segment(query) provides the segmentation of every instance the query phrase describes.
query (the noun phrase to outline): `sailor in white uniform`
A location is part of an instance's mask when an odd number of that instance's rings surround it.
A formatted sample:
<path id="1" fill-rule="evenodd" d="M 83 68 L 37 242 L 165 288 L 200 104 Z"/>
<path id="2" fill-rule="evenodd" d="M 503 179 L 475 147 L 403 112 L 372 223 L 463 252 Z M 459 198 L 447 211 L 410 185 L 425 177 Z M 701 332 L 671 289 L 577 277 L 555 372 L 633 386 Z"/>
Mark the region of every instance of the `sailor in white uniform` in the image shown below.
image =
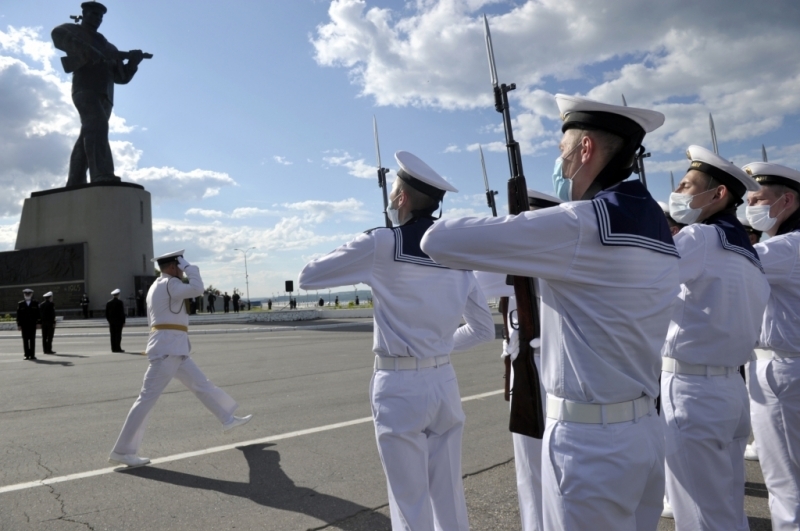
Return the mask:
<path id="1" fill-rule="evenodd" d="M 661 349 L 678 289 L 678 256 L 665 217 L 657 203 L 638 181 L 621 182 L 633 173 L 634 157 L 646 133 L 657 129 L 665 119 L 661 113 L 638 108 L 609 105 L 578 97 L 559 95 L 555 96 L 564 121 L 561 153 L 554 170 L 554 184 L 560 198 L 569 201 L 555 207 L 502 218 L 441 220 L 423 237 L 422 248 L 436 261 L 450 267 L 488 271 L 537 278 L 541 289 L 541 312 L 543 380 L 547 395 L 547 420 L 542 449 L 542 485 L 544 528 L 552 531 L 584 529 L 656 530 L 664 493 L 663 430 L 655 410 Z"/>
<path id="2" fill-rule="evenodd" d="M 375 369 L 369 389 L 379 452 L 387 479 L 392 526 L 396 530 L 431 531 L 469 530 L 461 473 L 461 444 L 464 421 L 456 377 L 450 358 L 450 352 L 464 350 L 495 338 L 494 323 L 486 301 L 471 271 L 452 270 L 436 263 L 420 250 L 419 243 L 425 231 L 435 221 L 432 217 L 446 191 L 458 191 L 420 159 L 408 152 L 401 151 L 394 154 L 399 167 L 390 197 L 392 206 L 387 211 L 395 227 L 371 230 L 329 254 L 306 265 L 300 275 L 299 284 L 302 289 L 311 290 L 363 283 L 372 288 L 374 304 L 374 337 Z M 458 328 L 462 317 L 467 325 Z"/>
<path id="3" fill-rule="evenodd" d="M 160 395 L 172 379 L 176 378 L 194 393 L 198 398 L 217 418 L 223 425 L 223 431 L 228 431 L 249 421 L 253 416 L 239 417 L 233 415 L 238 405 L 228 394 L 210 382 L 190 357 L 191 345 L 188 336 L 189 320 L 184 301 L 201 295 L 205 289 L 197 266 L 190 265 L 183 257 L 184 250 L 180 250 L 156 258 L 162 275 L 151 285 L 147 295 L 148 320 L 151 328 L 146 349 L 150 364 L 145 374 L 141 392 L 129 412 L 109 459 L 112 463 L 132 466 L 141 466 L 150 462 L 148 458 L 137 456 L 150 413 Z M 184 272 L 190 281 L 186 285 L 180 280 Z"/>
<path id="4" fill-rule="evenodd" d="M 743 167 L 761 186 L 759 191 L 749 194 L 746 215 L 753 229 L 765 231 L 770 238 L 754 246 L 760 257 L 771 291 L 764 314 L 756 360 L 748 365 L 748 386 L 753 430 L 758 447 L 758 456 L 768 492 L 773 529 L 777 531 L 800 531 L 800 172 L 777 164 L 756 162 Z"/>
<path id="5" fill-rule="evenodd" d="M 522 531 L 543 531 L 541 472 L 542 440 L 512 432 L 515 466 Z M 508 297 L 507 340 L 504 340 L 502 358 L 509 358 L 513 362 L 519 353 L 519 328 L 517 320 L 516 303 L 513 287 L 507 284 L 505 275 L 496 273 L 476 272 L 476 277 L 481 288 L 487 298 L 498 297 Z M 552 207 L 562 203 L 562 199 L 528 188 L 529 207 L 531 211 Z M 535 366 L 541 375 L 541 339 L 534 339 L 533 349 Z M 540 377 L 540 389 L 542 397 L 542 403 L 546 403 L 546 392 Z M 514 372 L 511 364 L 510 378 L 511 386 L 511 400 L 513 400 L 513 390 Z M 540 292 L 537 284 L 537 294 Z"/>
<path id="6" fill-rule="evenodd" d="M 747 191 L 757 190 L 758 186 L 744 171 L 707 149 L 695 145 L 688 147 L 689 169 L 670 198 L 670 213 L 677 222 L 687 224 L 674 238 L 681 258 L 679 263 L 681 286 L 664 346 L 661 385 L 662 418 L 665 424 L 666 450 L 666 489 L 677 529 L 733 531 L 749 529 L 744 507 L 744 450 L 750 434 L 750 416 L 746 387 L 738 368 L 748 362 L 758 339 L 760 322 L 770 291 L 758 256 L 735 213 Z"/>

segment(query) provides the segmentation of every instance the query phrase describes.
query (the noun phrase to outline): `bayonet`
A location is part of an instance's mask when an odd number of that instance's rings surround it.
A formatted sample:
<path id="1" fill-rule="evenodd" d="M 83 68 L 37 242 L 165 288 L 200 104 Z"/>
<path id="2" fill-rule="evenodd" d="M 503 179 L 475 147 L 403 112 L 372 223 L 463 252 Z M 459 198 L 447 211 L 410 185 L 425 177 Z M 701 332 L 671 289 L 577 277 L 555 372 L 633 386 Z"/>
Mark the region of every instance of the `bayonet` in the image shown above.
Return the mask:
<path id="1" fill-rule="evenodd" d="M 674 191 L 675 189 L 674 178 L 673 173 L 674 172 L 670 171 L 670 176 L 671 190 Z"/>
<path id="2" fill-rule="evenodd" d="M 627 102 L 625 97 L 624 94 L 621 95 L 622 101 L 623 106 L 628 107 Z"/>
<path id="3" fill-rule="evenodd" d="M 499 192 L 491 190 L 489 185 L 488 178 L 486 170 L 484 156 L 480 144 L 479 147 L 480 157 L 484 181 L 486 193 L 487 203 L 490 208 L 492 212 L 493 217 L 497 217 L 497 213 L 495 197 Z"/>
<path id="4" fill-rule="evenodd" d="M 376 117 L 373 114 L 373 123 L 374 135 L 377 158 L 377 173 L 379 186 L 382 190 L 383 202 L 384 207 L 383 211 L 385 219 L 385 224 L 387 228 L 391 228 L 392 224 L 388 216 L 387 209 L 388 211 L 388 194 L 386 180 L 386 173 L 390 170 L 382 167 L 378 130 Z"/>
<path id="5" fill-rule="evenodd" d="M 709 124 L 712 142 L 713 150 L 715 154 L 719 155 L 719 152 L 715 127 L 712 114 L 709 112 Z"/>
<path id="6" fill-rule="evenodd" d="M 762 144 L 762 161 L 766 163 L 768 160 L 767 153 L 764 144 Z"/>
<path id="7" fill-rule="evenodd" d="M 484 31 L 489 63 L 492 86 L 496 89 L 498 86 L 498 79 L 495 62 L 492 43 L 491 35 L 486 15 L 484 13 Z"/>

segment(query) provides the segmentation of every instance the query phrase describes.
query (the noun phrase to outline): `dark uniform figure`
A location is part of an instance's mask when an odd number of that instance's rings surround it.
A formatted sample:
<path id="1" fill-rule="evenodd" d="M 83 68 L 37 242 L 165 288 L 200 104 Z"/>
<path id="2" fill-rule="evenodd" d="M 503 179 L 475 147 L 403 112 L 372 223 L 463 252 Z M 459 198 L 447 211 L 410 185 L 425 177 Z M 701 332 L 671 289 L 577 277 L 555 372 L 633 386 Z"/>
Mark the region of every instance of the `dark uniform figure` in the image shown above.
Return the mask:
<path id="1" fill-rule="evenodd" d="M 146 317 L 146 312 L 145 295 L 142 290 L 138 290 L 136 296 L 136 312 L 137 317 Z"/>
<path id="2" fill-rule="evenodd" d="M 360 301 L 358 295 L 356 295 L 355 300 L 355 304 L 356 306 L 360 305 Z"/>
<path id="3" fill-rule="evenodd" d="M 106 303 L 106 318 L 109 324 L 111 348 L 112 352 L 120 353 L 125 351 L 121 347 L 121 342 L 122 330 L 126 320 L 124 304 L 119 298 L 120 289 L 116 289 L 112 292 L 113 298 Z"/>
<path id="4" fill-rule="evenodd" d="M 27 360 L 36 360 L 35 353 L 35 346 L 36 328 L 41 324 L 39 305 L 37 301 L 33 300 L 33 291 L 29 289 L 23 290 L 24 300 L 19 302 L 16 317 L 17 326 L 18 330 L 22 332 L 22 336 L 24 349 L 24 358 Z"/>
<path id="5" fill-rule="evenodd" d="M 52 36 L 55 47 L 68 53 L 64 66 L 68 73 L 74 70 L 72 88 L 72 98 L 80 116 L 81 124 L 80 134 L 71 154 L 67 187 L 86 184 L 86 172 L 88 168 L 91 182 L 120 180 L 114 174 L 114 166 L 108 139 L 109 123 L 114 101 L 114 84 L 127 84 L 134 76 L 144 56 L 141 50 L 133 50 L 123 54 L 97 31 L 107 10 L 103 4 L 92 1 L 81 3 L 82 15 L 80 24 L 65 24 L 53 29 Z M 123 55 L 128 59 L 126 64 Z"/>
<path id="6" fill-rule="evenodd" d="M 271 299 L 268 299 L 267 303 L 268 305 L 268 310 L 271 310 L 272 308 L 272 304 L 273 304 Z"/>
<path id="7" fill-rule="evenodd" d="M 213 314 L 214 312 L 215 314 L 215 304 L 216 298 L 217 298 L 213 292 L 209 292 L 208 296 L 208 300 L 209 312 Z"/>
<path id="8" fill-rule="evenodd" d="M 44 295 L 44 301 L 39 306 L 41 322 L 43 349 L 44 354 L 55 354 L 52 348 L 54 333 L 56 322 L 56 314 L 54 305 L 52 301 L 53 292 L 49 292 Z"/>
<path id="9" fill-rule="evenodd" d="M 229 313 L 230 309 L 230 305 L 231 297 L 226 293 L 228 292 L 224 292 L 223 299 L 224 313 Z"/>
<path id="10" fill-rule="evenodd" d="M 233 309 L 234 313 L 239 313 L 240 306 L 239 305 L 240 297 L 238 293 L 234 293 L 233 298 L 232 296 L 233 305 Z"/>
<path id="11" fill-rule="evenodd" d="M 87 294 L 84 293 L 81 298 L 80 300 L 80 304 L 83 314 L 84 319 L 88 318 L 89 314 L 89 305 L 90 301 L 87 295 Z"/>

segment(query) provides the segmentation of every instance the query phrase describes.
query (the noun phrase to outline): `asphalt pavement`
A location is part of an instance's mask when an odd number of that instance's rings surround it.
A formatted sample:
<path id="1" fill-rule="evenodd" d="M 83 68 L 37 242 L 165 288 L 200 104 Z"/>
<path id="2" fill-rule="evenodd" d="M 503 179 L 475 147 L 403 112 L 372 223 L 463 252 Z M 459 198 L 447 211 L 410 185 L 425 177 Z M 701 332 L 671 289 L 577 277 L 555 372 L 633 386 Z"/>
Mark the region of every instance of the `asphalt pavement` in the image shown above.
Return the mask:
<path id="1" fill-rule="evenodd" d="M 107 337 L 77 335 L 80 330 L 56 331 L 55 355 L 37 354 L 39 362 L 22 361 L 21 341 L 2 339 L 0 349 L 0 530 L 228 530 L 390 530 L 385 481 L 376 448 L 368 400 L 368 386 L 372 370 L 372 320 L 266 324 L 261 333 L 255 325 L 208 325 L 206 330 L 226 328 L 226 333 L 192 334 L 193 358 L 209 378 L 239 402 L 239 414 L 255 414 L 252 422 L 227 434 L 190 391 L 177 382 L 170 384 L 152 413 L 140 454 L 155 460 L 150 466 L 129 470 L 112 467 L 106 460 L 124 419 L 139 390 L 148 359 L 141 355 L 146 339 L 138 335 L 123 337 L 124 354 L 111 353 Z M 507 428 L 507 405 L 500 393 L 502 382 L 501 344 L 499 340 L 453 356 L 467 418 L 464 437 L 463 470 L 472 530 L 519 530 L 512 443 Z M 748 463 L 747 508 L 753 530 L 770 529 L 765 490 L 757 463 Z M 673 530 L 672 521 L 662 520 L 659 530 Z"/>

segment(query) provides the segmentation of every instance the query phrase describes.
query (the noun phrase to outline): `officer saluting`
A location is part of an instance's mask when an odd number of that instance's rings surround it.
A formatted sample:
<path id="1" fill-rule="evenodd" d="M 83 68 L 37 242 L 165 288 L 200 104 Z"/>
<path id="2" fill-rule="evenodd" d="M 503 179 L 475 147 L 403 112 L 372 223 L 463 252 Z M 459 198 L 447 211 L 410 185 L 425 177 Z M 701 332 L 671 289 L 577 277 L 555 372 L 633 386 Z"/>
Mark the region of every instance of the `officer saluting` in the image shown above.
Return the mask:
<path id="1" fill-rule="evenodd" d="M 634 157 L 645 135 L 661 126 L 665 116 L 652 110 L 609 105 L 578 97 L 556 95 L 564 132 L 554 172 L 554 184 L 560 198 L 569 202 L 556 207 L 500 218 L 441 220 L 424 236 L 421 248 L 437 262 L 455 268 L 472 269 L 537 278 L 541 289 L 541 312 L 543 380 L 547 395 L 547 419 L 542 448 L 542 492 L 545 530 L 575 529 L 656 530 L 662 506 L 664 489 L 664 432 L 655 410 L 662 348 L 670 320 L 670 311 L 678 291 L 678 256 L 663 212 L 639 181 L 621 182 L 633 172 Z"/>
<path id="2" fill-rule="evenodd" d="M 19 302 L 16 316 L 17 330 L 22 332 L 23 345 L 24 349 L 24 359 L 29 360 L 36 360 L 35 353 L 35 345 L 36 329 L 41 323 L 39 305 L 37 301 L 33 300 L 33 290 L 24 288 L 23 292 L 24 300 Z"/>
<path id="3" fill-rule="evenodd" d="M 752 227 L 767 232 L 769 239 L 755 245 L 771 289 L 763 319 L 756 362 L 749 362 L 747 383 L 749 392 L 753 430 L 758 446 L 758 456 L 769 495 L 773 529 L 800 529 L 800 172 L 777 164 L 756 162 L 742 168 L 760 184 L 760 190 L 749 194 L 746 215 Z"/>
<path id="4" fill-rule="evenodd" d="M 200 296 L 205 289 L 197 266 L 190 265 L 183 257 L 181 250 L 155 258 L 161 270 L 161 275 L 150 287 L 147 297 L 148 319 L 151 329 L 146 350 L 150 364 L 145 374 L 141 393 L 129 412 L 113 450 L 109 458 L 109 462 L 131 466 L 140 466 L 149 463 L 149 459 L 137 455 L 145 431 L 147 419 L 159 396 L 174 377 L 179 380 L 223 423 L 223 431 L 228 431 L 249 421 L 253 416 L 237 417 L 233 415 L 238 405 L 229 395 L 210 382 L 190 357 L 191 345 L 188 336 L 189 319 L 185 308 L 184 299 Z M 180 280 L 185 272 L 190 283 L 185 284 Z"/>
<path id="5" fill-rule="evenodd" d="M 689 169 L 670 198 L 670 214 L 676 222 L 687 224 L 674 238 L 681 257 L 679 264 L 681 287 L 664 347 L 661 386 L 662 414 L 666 428 L 666 489 L 677 529 L 748 529 L 744 506 L 745 475 L 743 457 L 750 430 L 750 415 L 747 392 L 738 368 L 747 362 L 758 339 L 760 323 L 770 292 L 758 254 L 751 244 L 747 233 L 736 217 L 736 209 L 747 191 L 757 191 L 759 187 L 745 172 L 707 149 L 693 145 L 688 148 L 687 155 L 691 161 Z"/>
<path id="6" fill-rule="evenodd" d="M 420 159 L 408 152 L 400 151 L 394 155 L 400 167 L 390 195 L 391 205 L 387 212 L 395 229 L 378 228 L 365 233 L 329 254 L 306 265 L 300 275 L 299 284 L 302 289 L 311 290 L 363 283 L 372 287 L 375 304 L 375 327 L 373 351 L 376 355 L 370 393 L 378 447 L 386 476 L 393 529 L 433 530 L 469 530 L 461 473 L 461 443 L 464 419 L 456 378 L 450 359 L 450 352 L 465 350 L 495 337 L 494 324 L 484 296 L 471 272 L 452 270 L 438 264 L 420 249 L 419 241 L 434 221 L 433 215 L 446 191 L 458 191 Z M 466 325 L 458 328 L 463 316 Z"/>

